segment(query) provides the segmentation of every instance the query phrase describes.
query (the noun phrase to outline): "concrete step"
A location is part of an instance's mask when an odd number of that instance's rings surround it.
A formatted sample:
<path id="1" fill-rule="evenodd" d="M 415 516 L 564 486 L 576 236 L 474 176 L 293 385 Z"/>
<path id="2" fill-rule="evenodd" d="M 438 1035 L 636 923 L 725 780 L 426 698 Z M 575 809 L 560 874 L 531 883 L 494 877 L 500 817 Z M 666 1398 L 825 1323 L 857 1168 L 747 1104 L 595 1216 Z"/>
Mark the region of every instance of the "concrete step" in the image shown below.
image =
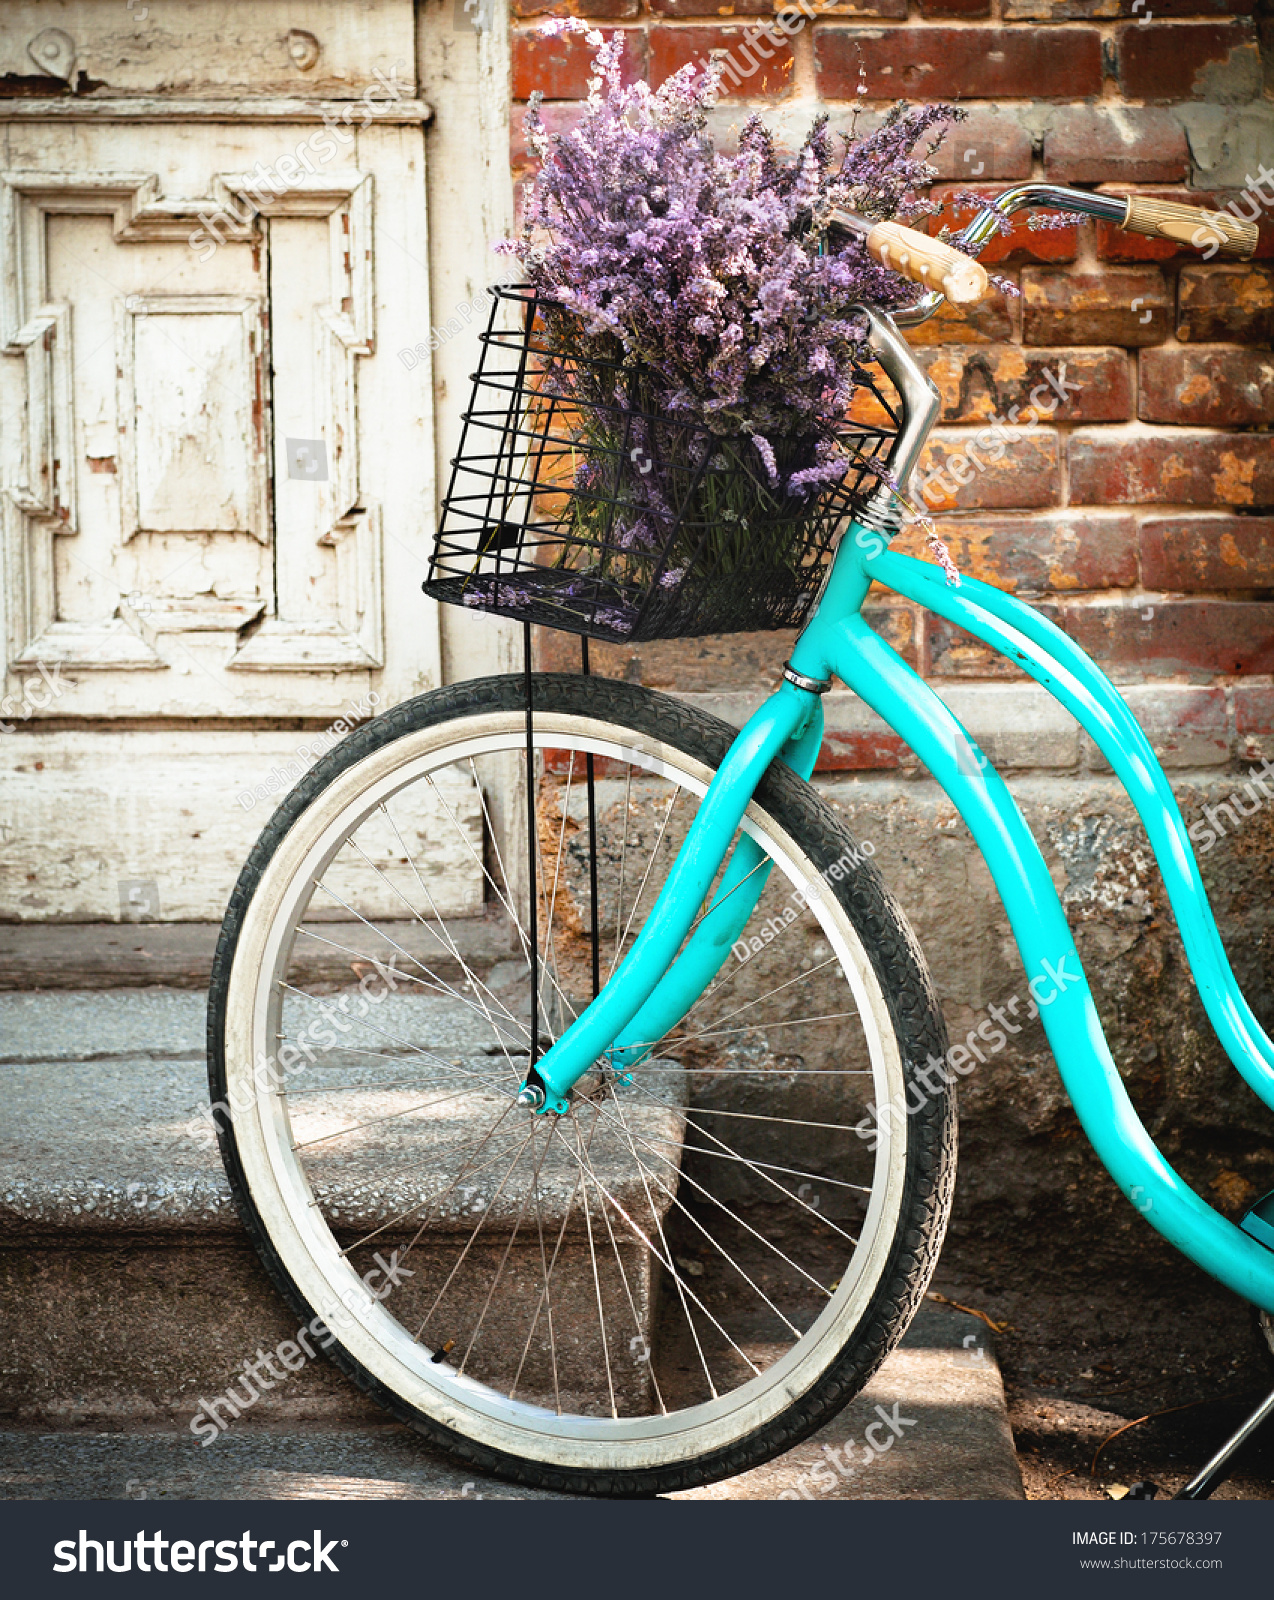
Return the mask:
<path id="1" fill-rule="evenodd" d="M 125 923 L 0 923 L 0 991 L 57 990 L 92 990 L 154 986 L 206 990 L 221 925 L 207 922 L 129 922 Z M 331 946 L 298 939 L 293 968 L 306 981 L 348 982 L 354 957 L 340 950 L 357 951 L 368 948 L 368 932 L 362 924 L 333 921 L 323 928 Z M 495 909 L 478 918 L 454 919 L 448 926 L 470 966 L 484 977 L 492 965 L 513 955 L 515 947 L 509 920 Z M 449 973 L 456 969 L 440 955 L 438 942 L 419 922 L 378 920 L 378 924 L 400 947 Z"/>
<path id="2" fill-rule="evenodd" d="M 309 1361 L 241 1407 L 205 1449 L 191 1426 L 262 1351 L 274 1351 L 297 1334 L 296 1320 L 265 1276 L 237 1221 L 206 1116 L 201 993 L 139 988 L 128 991 L 0 993 L 0 1077 L 7 1113 L 0 1146 L 0 1395 L 12 1430 L 0 1440 L 0 1494 L 46 1498 L 400 1496 L 514 1496 L 508 1485 L 483 1484 L 393 1425 L 326 1361 Z M 929 1306 L 865 1393 L 823 1433 L 768 1467 L 696 1493 L 705 1498 L 1016 1498 L 1022 1495 L 998 1371 L 983 1323 Z M 359 1229 L 393 1213 L 406 1199 L 382 1158 L 356 1154 L 329 1162 L 319 1178 L 328 1202 Z M 466 1021 L 433 997 L 392 994 L 376 1006 L 376 1025 L 407 1047 L 418 1038 L 457 1062 L 476 1046 Z M 602 1145 L 590 1154 L 608 1187 L 623 1196 L 626 1177 Z M 357 1116 L 375 1112 L 386 1086 L 368 1081 Z M 331 1108 L 320 1091 L 302 1115 L 320 1129 Z M 359 1058 L 348 1051 L 330 1053 L 345 1079 Z M 571 1271 L 579 1292 L 593 1292 L 582 1258 Z M 495 1239 L 510 1222 L 489 1195 Z M 595 1361 L 566 1400 L 596 1382 Z M 636 1293 L 648 1298 L 651 1287 L 632 1278 Z"/>
<path id="3" fill-rule="evenodd" d="M 362 1426 L 239 1424 L 206 1448 L 187 1431 L 103 1432 L 12 1429 L 0 1433 L 0 1498 L 16 1500 L 144 1500 L 559 1499 L 480 1475 L 434 1450 L 408 1429 L 370 1419 Z M 1024 1495 L 996 1360 L 985 1324 L 962 1313 L 927 1305 L 914 1321 L 908 1335 L 860 1396 L 820 1433 L 774 1462 L 724 1482 L 671 1497 L 688 1499 L 935 1500 L 1023 1500 Z"/>
<path id="4" fill-rule="evenodd" d="M 202 1046 L 204 997 L 195 992 L 141 990 L 0 995 L 0 1076 L 6 1113 L 0 1148 L 0 1401 L 7 1416 L 60 1421 L 186 1418 L 227 1392 L 263 1418 L 379 1416 L 325 1362 L 308 1361 L 282 1385 L 253 1385 L 241 1375 L 257 1353 L 298 1337 L 297 1320 L 265 1277 L 236 1217 L 211 1128 Z M 488 1036 L 466 1008 L 435 996 L 398 992 L 380 999 L 373 1012 L 381 1057 L 352 1048 L 327 1050 L 297 1104 L 293 1125 L 298 1141 L 316 1140 L 309 1175 L 327 1214 L 349 1240 L 381 1230 L 349 1258 L 361 1276 L 417 1236 L 421 1193 L 444 1192 L 394 1289 L 394 1309 L 404 1322 L 420 1322 L 478 1217 L 484 1218 L 480 1240 L 446 1293 L 444 1333 L 465 1339 L 510 1242 L 502 1293 L 484 1325 L 490 1351 L 519 1349 L 520 1339 L 500 1340 L 500 1316 L 533 1303 L 540 1272 L 538 1234 L 517 1224 L 518 1202 L 498 1189 L 501 1164 L 451 1190 L 433 1177 L 464 1127 L 421 1104 L 447 1088 L 449 1071 L 468 1089 L 474 1067 L 489 1072 Z M 652 1288 L 646 1259 L 620 1239 L 627 1283 L 611 1260 L 601 1263 L 600 1287 L 617 1343 L 611 1366 L 619 1395 L 644 1396 L 649 1374 L 633 1335 L 633 1296 L 643 1339 L 651 1340 Z M 555 1315 L 594 1321 L 596 1290 L 577 1205 L 555 1271 Z M 558 1344 L 562 1401 L 587 1410 L 604 1400 L 604 1369 L 578 1340 Z M 553 1239 L 574 1192 L 577 1170 L 564 1146 L 551 1145 L 537 1173 L 542 1215 Z M 639 1209 L 645 1199 L 617 1138 L 602 1131 L 589 1150 L 597 1180 L 625 1206 Z M 625 1108 L 634 1133 L 675 1152 L 682 1124 L 673 1111 L 645 1102 Z M 527 1399 L 548 1398 L 552 1372 L 537 1340 L 522 1380 Z M 322 1143 L 332 1133 L 376 1123 L 378 1137 Z M 339 1068 L 340 1093 L 323 1086 L 323 1074 Z M 488 1126 L 495 1100 L 470 1112 Z M 669 1093 L 680 1095 L 680 1069 L 669 1068 Z M 431 1050 L 427 1068 L 411 1049 L 419 1043 Z"/>

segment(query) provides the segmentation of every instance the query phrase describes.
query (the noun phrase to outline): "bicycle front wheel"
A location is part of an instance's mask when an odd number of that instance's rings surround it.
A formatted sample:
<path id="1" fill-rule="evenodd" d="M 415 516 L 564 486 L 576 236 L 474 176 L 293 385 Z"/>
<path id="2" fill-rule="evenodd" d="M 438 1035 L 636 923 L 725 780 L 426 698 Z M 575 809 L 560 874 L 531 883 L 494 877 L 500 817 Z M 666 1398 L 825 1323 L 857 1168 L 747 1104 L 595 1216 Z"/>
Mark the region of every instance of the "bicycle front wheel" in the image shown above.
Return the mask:
<path id="1" fill-rule="evenodd" d="M 209 1069 L 224 1157 L 238 1207 L 272 1276 L 334 1360 L 394 1414 L 475 1466 L 529 1484 L 610 1494 L 656 1493 L 730 1476 L 791 1447 L 857 1393 L 902 1334 L 925 1289 L 944 1231 L 955 1168 L 951 1091 L 916 1071 L 946 1049 L 942 1020 L 916 944 L 878 874 L 810 786 L 777 764 L 762 783 L 742 825 L 772 870 L 750 923 L 708 990 L 625 1082 L 602 1062 L 577 1086 L 565 1116 L 537 1115 L 515 1104 L 536 1027 L 541 1048 L 576 1016 L 634 939 L 735 730 L 670 698 L 610 680 L 549 675 L 537 678 L 531 765 L 521 677 L 480 680 L 412 699 L 346 738 L 284 801 L 257 844 L 233 894 L 213 969 Z M 533 785 L 536 840 L 528 849 L 526 783 Z M 540 993 L 531 994 L 533 904 Z"/>

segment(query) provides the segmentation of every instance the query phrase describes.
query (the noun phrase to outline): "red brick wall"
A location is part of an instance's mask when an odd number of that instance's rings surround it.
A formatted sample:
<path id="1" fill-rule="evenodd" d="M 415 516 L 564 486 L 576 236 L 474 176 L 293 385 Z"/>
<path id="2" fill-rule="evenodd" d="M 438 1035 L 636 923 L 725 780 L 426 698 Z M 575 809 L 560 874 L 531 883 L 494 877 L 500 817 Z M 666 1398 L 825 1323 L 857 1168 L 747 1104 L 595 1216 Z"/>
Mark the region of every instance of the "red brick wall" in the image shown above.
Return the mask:
<path id="1" fill-rule="evenodd" d="M 927 466 L 956 455 L 989 420 L 1022 406 L 1050 368 L 1080 387 L 1063 406 L 949 496 L 941 525 L 963 570 L 1040 598 L 1053 617 L 1123 682 L 1219 684 L 1222 747 L 1274 731 L 1274 409 L 1274 207 L 1263 207 L 1257 263 L 1218 266 L 1185 249 L 1099 225 L 1059 234 L 1018 228 L 985 256 L 1022 291 L 963 316 L 946 312 L 913 334 L 945 402 Z M 961 99 L 971 114 L 941 153 L 938 193 L 1041 177 L 1216 206 L 1237 199 L 1260 154 L 1274 167 L 1274 20 L 1248 0 L 1136 0 L 1020 0 L 839 0 L 779 47 L 729 102 L 791 109 L 795 130 L 822 104 L 842 127 L 854 102 L 877 111 L 896 97 Z M 763 0 L 572 0 L 569 10 L 624 29 L 631 69 L 656 83 L 677 66 L 716 47 L 734 51 L 774 8 Z M 605 669 L 681 690 L 763 688 L 783 658 L 784 639 L 758 637 L 601 652 Z M 580 38 L 537 38 L 534 20 L 568 7 L 515 0 L 513 79 L 516 99 L 544 90 L 551 124 L 564 125 L 586 86 L 587 49 Z M 875 620 L 926 676 L 971 681 L 1009 672 L 966 636 L 882 594 Z M 513 170 L 526 175 L 518 105 L 513 133 Z M 573 644 L 545 642 L 546 659 L 573 659 Z M 863 741 L 862 766 L 888 765 Z"/>

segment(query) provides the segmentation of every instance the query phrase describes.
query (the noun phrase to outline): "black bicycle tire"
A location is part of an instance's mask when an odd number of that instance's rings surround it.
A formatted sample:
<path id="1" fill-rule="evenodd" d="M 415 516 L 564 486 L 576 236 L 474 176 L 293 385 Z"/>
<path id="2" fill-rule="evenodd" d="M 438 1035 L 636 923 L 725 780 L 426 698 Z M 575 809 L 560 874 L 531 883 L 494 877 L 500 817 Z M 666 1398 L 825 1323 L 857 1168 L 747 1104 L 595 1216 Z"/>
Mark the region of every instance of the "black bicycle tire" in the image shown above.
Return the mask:
<path id="1" fill-rule="evenodd" d="M 474 1469 L 526 1486 L 604 1496 L 646 1496 L 700 1486 L 754 1468 L 795 1446 L 829 1421 L 864 1387 L 903 1335 L 924 1294 L 942 1244 L 955 1181 L 956 1125 L 954 1086 L 939 1085 L 936 1091 L 922 1085 L 918 1108 L 906 1117 L 907 1149 L 903 1197 L 889 1254 L 863 1318 L 818 1381 L 783 1412 L 740 1441 L 690 1460 L 643 1470 L 583 1471 L 514 1457 L 471 1440 L 418 1411 L 366 1370 L 335 1341 L 325 1351 L 335 1365 L 393 1416 Z M 776 762 L 758 787 L 755 798 L 823 869 L 845 858 L 857 862 L 854 871 L 829 884 L 859 934 L 883 989 L 908 1085 L 931 1057 L 946 1055 L 946 1026 L 919 945 L 874 864 L 860 852 L 831 807 L 789 768 Z M 281 802 L 253 848 L 231 895 L 212 966 L 208 1014 L 208 1072 L 213 1104 L 227 1101 L 224 1049 L 227 998 L 236 945 L 252 895 L 282 839 L 321 792 L 349 767 L 406 734 L 474 712 L 524 707 L 525 680 L 519 675 L 474 680 L 414 697 L 359 727 L 319 761 Z M 534 680 L 536 710 L 603 719 L 660 740 L 715 768 L 738 731 L 697 708 L 651 690 L 605 678 L 543 673 Z M 236 1210 L 272 1281 L 303 1321 L 316 1315 L 275 1251 L 247 1184 L 231 1120 L 220 1118 L 217 1135 Z"/>

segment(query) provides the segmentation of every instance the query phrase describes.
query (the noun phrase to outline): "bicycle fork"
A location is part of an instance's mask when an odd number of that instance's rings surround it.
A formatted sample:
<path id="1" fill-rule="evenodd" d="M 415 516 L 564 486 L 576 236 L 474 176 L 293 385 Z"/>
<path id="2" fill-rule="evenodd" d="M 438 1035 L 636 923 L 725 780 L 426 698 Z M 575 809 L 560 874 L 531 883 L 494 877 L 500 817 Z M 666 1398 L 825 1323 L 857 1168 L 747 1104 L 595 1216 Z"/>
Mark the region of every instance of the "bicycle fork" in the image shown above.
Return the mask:
<path id="1" fill-rule="evenodd" d="M 521 1089 L 520 1102 L 542 1112 L 565 1113 L 571 1087 L 604 1055 L 624 1077 L 684 1017 L 719 970 L 752 913 L 768 879 L 771 863 L 747 832 L 745 812 L 765 772 L 778 759 L 806 779 L 811 775 L 822 742 L 823 718 L 818 694 L 787 681 L 751 718 L 728 751 L 703 800 L 651 912 L 632 947 L 601 992 L 534 1065 Z M 691 932 L 694 920 L 741 824 L 744 829 L 711 906 Z"/>

